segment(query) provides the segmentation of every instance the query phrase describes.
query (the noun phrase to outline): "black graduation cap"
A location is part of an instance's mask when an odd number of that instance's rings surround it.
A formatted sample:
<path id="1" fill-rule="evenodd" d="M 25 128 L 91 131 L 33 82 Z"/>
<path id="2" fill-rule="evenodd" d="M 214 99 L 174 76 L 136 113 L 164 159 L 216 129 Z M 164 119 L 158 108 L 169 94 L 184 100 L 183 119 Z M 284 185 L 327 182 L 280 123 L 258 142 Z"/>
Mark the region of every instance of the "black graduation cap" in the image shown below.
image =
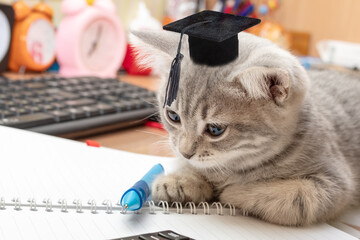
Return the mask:
<path id="1" fill-rule="evenodd" d="M 226 64 L 234 60 L 238 57 L 238 33 L 260 23 L 260 19 L 239 16 L 206 10 L 179 20 L 164 26 L 162 29 L 181 33 L 176 57 L 175 58 L 172 63 L 166 91 L 164 107 L 166 103 L 169 107 L 176 98 L 180 76 L 180 67 L 183 56 L 181 53 L 181 43 L 183 34 L 188 34 L 190 57 L 196 64 L 201 64 L 211 66 L 217 66 Z"/>

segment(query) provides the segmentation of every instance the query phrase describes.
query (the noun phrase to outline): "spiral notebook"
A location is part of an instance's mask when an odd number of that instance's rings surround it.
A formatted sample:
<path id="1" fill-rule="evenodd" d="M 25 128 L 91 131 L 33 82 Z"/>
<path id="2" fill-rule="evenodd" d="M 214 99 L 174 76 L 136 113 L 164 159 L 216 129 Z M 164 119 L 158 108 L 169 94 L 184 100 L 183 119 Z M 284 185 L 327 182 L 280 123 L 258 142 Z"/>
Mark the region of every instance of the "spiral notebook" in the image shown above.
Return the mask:
<path id="1" fill-rule="evenodd" d="M 322 224 L 305 228 L 291 228 L 278 226 L 263 222 L 250 217 L 241 216 L 242 212 L 234 209 L 231 205 L 215 203 L 211 204 L 203 203 L 198 205 L 189 202 L 186 206 L 176 203 L 170 204 L 166 202 L 154 203 L 149 201 L 146 207 L 137 213 L 123 212 L 117 204 L 123 192 L 139 179 L 156 163 L 162 163 L 167 172 L 175 171 L 177 167 L 175 159 L 142 155 L 104 148 L 89 147 L 83 143 L 6 127 L 0 127 L 0 239 L 77 239 L 112 239 L 140 234 L 165 230 L 171 230 L 195 239 L 350 239 L 355 238 L 327 224 Z"/>

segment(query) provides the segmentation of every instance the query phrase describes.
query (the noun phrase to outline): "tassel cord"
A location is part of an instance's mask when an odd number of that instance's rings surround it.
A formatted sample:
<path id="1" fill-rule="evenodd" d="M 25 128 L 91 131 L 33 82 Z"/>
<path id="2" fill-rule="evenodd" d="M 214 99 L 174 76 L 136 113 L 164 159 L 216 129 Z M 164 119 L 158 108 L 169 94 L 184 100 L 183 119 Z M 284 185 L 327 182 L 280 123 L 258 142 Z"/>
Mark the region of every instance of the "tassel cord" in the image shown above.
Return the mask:
<path id="1" fill-rule="evenodd" d="M 176 57 L 173 60 L 171 64 L 171 69 L 169 74 L 167 86 L 166 87 L 165 96 L 163 108 L 167 105 L 170 106 L 175 99 L 176 99 L 179 86 L 181 67 L 181 62 L 184 56 L 181 54 L 181 50 L 182 40 L 183 36 L 187 30 L 196 26 L 207 23 L 212 22 L 210 21 L 202 21 L 204 22 L 199 22 L 188 26 L 182 29 L 180 37 L 180 40 L 178 45 Z"/>

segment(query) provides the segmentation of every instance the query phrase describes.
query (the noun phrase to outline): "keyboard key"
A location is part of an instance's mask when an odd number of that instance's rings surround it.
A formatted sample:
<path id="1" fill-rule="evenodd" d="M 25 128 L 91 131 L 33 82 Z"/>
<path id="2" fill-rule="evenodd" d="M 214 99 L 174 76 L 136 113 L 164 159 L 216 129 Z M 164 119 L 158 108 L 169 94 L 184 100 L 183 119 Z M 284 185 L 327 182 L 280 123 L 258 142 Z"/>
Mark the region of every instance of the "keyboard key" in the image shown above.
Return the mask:
<path id="1" fill-rule="evenodd" d="M 13 107 L 17 105 L 14 101 L 10 100 L 5 100 L 7 101 L 3 101 L 3 104 L 8 108 Z"/>
<path id="2" fill-rule="evenodd" d="M 23 97 L 26 98 L 30 98 L 36 95 L 34 94 L 36 93 L 29 91 L 25 91 L 23 92 L 22 93 Z"/>
<path id="3" fill-rule="evenodd" d="M 146 98 L 144 99 L 143 99 L 147 107 L 156 107 L 158 103 L 157 102 L 156 98 Z"/>
<path id="4" fill-rule="evenodd" d="M 108 84 L 116 85 L 120 82 L 119 81 L 118 79 L 110 78 L 112 79 L 107 79 L 105 80 L 109 83 Z"/>
<path id="5" fill-rule="evenodd" d="M 40 107 L 36 106 L 26 106 L 25 109 L 26 109 L 31 113 L 37 113 L 42 111 L 42 109 Z"/>
<path id="6" fill-rule="evenodd" d="M 3 109 L 1 108 L 5 109 L 6 107 L 6 103 L 5 105 L 6 100 L 4 100 L 0 99 L 0 109 Z"/>
<path id="7" fill-rule="evenodd" d="M 50 124 L 55 122 L 55 121 L 52 115 L 44 113 L 38 113 L 34 114 L 30 114 L 21 116 L 14 117 L 4 118 L 0 120 L 0 125 L 2 125 L 19 128 L 29 128 L 42 125 Z"/>
<path id="8" fill-rule="evenodd" d="M 139 99 L 140 97 L 139 93 L 127 93 L 123 96 L 126 98 L 131 99 Z"/>
<path id="9" fill-rule="evenodd" d="M 132 236 L 119 238 L 113 240 L 194 240 L 186 236 L 178 234 L 172 231 L 166 230 L 168 231 L 155 232 L 151 233 L 147 233 L 139 235 Z"/>
<path id="10" fill-rule="evenodd" d="M 15 115 L 19 116 L 20 115 L 24 115 L 28 113 L 30 113 L 30 111 L 24 108 L 14 107 L 10 107 L 8 110 L 15 113 Z"/>
<path id="11" fill-rule="evenodd" d="M 112 90 L 111 93 L 114 94 L 114 95 L 119 97 L 125 94 L 126 92 L 126 90 L 122 89 L 114 89 L 116 90 Z"/>
<path id="12" fill-rule="evenodd" d="M 9 110 L 0 110 L 0 116 L 1 118 L 5 118 L 9 117 L 17 115 L 16 114 L 16 113 Z"/>
<path id="13" fill-rule="evenodd" d="M 73 79 L 68 79 L 68 83 L 72 85 L 76 85 L 80 84 L 80 81 L 78 79 L 72 78 Z"/>
<path id="14" fill-rule="evenodd" d="M 130 85 L 125 82 L 118 82 L 118 87 L 123 88 L 125 88 L 129 86 Z"/>
<path id="15" fill-rule="evenodd" d="M 101 115 L 106 114 L 112 113 L 116 112 L 116 108 L 110 105 L 101 103 L 99 104 L 97 104 L 97 108 L 99 109 Z"/>
<path id="16" fill-rule="evenodd" d="M 1 76 L 0 77 L 0 85 L 7 85 L 7 79 Z"/>
<path id="17" fill-rule="evenodd" d="M 22 90 L 24 89 L 20 86 L 14 85 L 10 85 L 8 88 L 10 92 L 17 92 Z"/>
<path id="18" fill-rule="evenodd" d="M 136 109 L 141 109 L 146 107 L 146 105 L 144 101 L 140 99 L 136 100 L 134 100 L 130 103 L 133 104 L 134 104 Z"/>
<path id="19" fill-rule="evenodd" d="M 42 103 L 42 100 L 39 98 L 33 98 L 29 101 L 34 105 L 37 105 Z"/>
<path id="20" fill-rule="evenodd" d="M 50 87 L 58 87 L 61 85 L 59 83 L 55 81 L 50 81 L 52 82 L 47 82 L 47 85 Z"/>
<path id="21" fill-rule="evenodd" d="M 85 91 L 86 92 L 81 92 L 79 95 L 82 97 L 87 98 L 91 98 L 92 96 L 93 95 L 89 92 Z"/>
<path id="22" fill-rule="evenodd" d="M 69 108 L 71 109 L 66 109 L 70 112 L 72 119 L 75 119 L 73 120 L 78 119 L 85 118 L 86 116 L 86 114 L 84 110 L 79 108 Z"/>
<path id="23" fill-rule="evenodd" d="M 20 101 L 23 106 L 31 105 L 31 102 L 28 100 L 24 99 Z"/>
<path id="24" fill-rule="evenodd" d="M 100 97 L 100 93 L 98 91 L 94 90 L 93 91 L 89 91 L 92 96 L 92 98 L 98 99 Z"/>
<path id="25" fill-rule="evenodd" d="M 118 101 L 118 98 L 114 96 L 108 95 L 107 96 L 103 96 L 101 99 L 101 101 L 108 102 L 110 103 Z"/>
<path id="26" fill-rule="evenodd" d="M 79 97 L 78 95 L 73 93 L 65 92 L 62 91 L 62 92 L 57 93 L 58 95 L 64 97 L 66 99 L 70 100 L 74 99 L 78 99 Z"/>
<path id="27" fill-rule="evenodd" d="M 0 91 L 2 93 L 6 93 L 11 92 L 11 89 L 7 86 L 1 86 Z"/>
<path id="28" fill-rule="evenodd" d="M 115 107 L 118 112 L 123 112 L 128 110 L 128 102 L 122 102 L 124 101 L 120 102 L 111 103 L 111 105 Z"/>
<path id="29" fill-rule="evenodd" d="M 24 96 L 20 93 L 22 92 L 14 92 L 10 94 L 11 98 L 13 99 L 17 98 L 21 98 Z"/>
<path id="30" fill-rule="evenodd" d="M 63 87 L 63 91 L 64 90 L 67 92 L 71 92 L 75 91 L 74 87 L 70 86 L 65 86 L 67 87 Z"/>
<path id="31" fill-rule="evenodd" d="M 12 97 L 6 94 L 0 94 L 0 99 L 6 100 L 4 99 L 9 99 Z"/>
<path id="32" fill-rule="evenodd" d="M 129 101 L 129 103 L 127 105 L 127 109 L 129 110 L 133 110 L 138 109 L 138 103 L 137 102 L 133 100 L 134 101 Z"/>
<path id="33" fill-rule="evenodd" d="M 65 102 L 66 105 L 70 107 L 77 107 L 89 105 L 92 105 L 96 103 L 97 102 L 92 99 L 88 99 L 84 98 L 83 99 L 71 100 Z"/>
<path id="34" fill-rule="evenodd" d="M 155 98 L 156 96 L 157 95 L 153 92 L 141 92 L 140 95 L 141 98 Z"/>
<path id="35" fill-rule="evenodd" d="M 42 89 L 46 88 L 46 85 L 42 83 L 38 82 L 36 83 L 26 83 L 25 86 L 27 89 Z"/>
<path id="36" fill-rule="evenodd" d="M 87 90 L 88 89 L 83 86 L 73 86 L 73 92 L 78 92 L 79 93 Z"/>
<path id="37" fill-rule="evenodd" d="M 30 113 L 30 111 L 24 108 L 19 108 L 16 110 L 18 116 L 19 115 L 24 115 Z"/>
<path id="38" fill-rule="evenodd" d="M 62 91 L 62 90 L 58 88 L 49 88 L 51 89 L 47 89 L 46 91 L 50 96 L 60 94 L 58 93 Z"/>
<path id="39" fill-rule="evenodd" d="M 110 86 L 107 84 L 101 84 L 97 86 L 99 87 L 97 88 L 104 89 L 108 89 Z"/>
<path id="40" fill-rule="evenodd" d="M 61 99 L 65 100 L 64 99 L 68 100 L 75 99 L 79 98 L 77 94 L 66 92 L 60 89 L 56 88 L 52 89 L 50 89 L 46 90 L 49 95 L 55 98 Z"/>
<path id="41" fill-rule="evenodd" d="M 94 106 L 85 106 L 81 108 L 81 109 L 85 111 L 87 117 L 97 116 L 100 115 L 100 112 L 98 108 Z"/>
<path id="42" fill-rule="evenodd" d="M 13 101 L 19 106 L 24 106 L 29 105 L 32 103 L 30 101 L 23 99 L 14 99 Z"/>
<path id="43" fill-rule="evenodd" d="M 63 109 L 67 107 L 67 105 L 61 102 L 58 102 L 50 104 L 56 109 L 59 110 L 59 109 Z"/>
<path id="44" fill-rule="evenodd" d="M 103 96 L 112 94 L 111 93 L 111 91 L 110 90 L 102 89 L 103 90 L 99 90 L 99 93 Z"/>
<path id="45" fill-rule="evenodd" d="M 36 83 L 42 83 L 46 81 L 44 80 L 47 80 L 42 77 L 35 77 L 31 79 L 27 82 Z"/>
<path id="46" fill-rule="evenodd" d="M 89 90 L 94 90 L 94 85 L 86 84 L 81 86 L 85 87 L 83 88 Z"/>
<path id="47" fill-rule="evenodd" d="M 62 87 L 68 87 L 69 85 L 69 81 L 65 79 L 59 81 L 59 85 Z"/>
<path id="48" fill-rule="evenodd" d="M 38 91 L 34 91 L 35 95 L 40 97 L 41 96 L 46 96 L 49 94 L 44 90 L 36 90 Z"/>
<path id="49" fill-rule="evenodd" d="M 49 103 L 57 101 L 58 100 L 53 97 L 49 96 L 50 97 L 43 97 L 42 100 L 47 103 Z"/>
<path id="50" fill-rule="evenodd" d="M 65 110 L 56 110 L 49 112 L 49 113 L 53 115 L 56 121 L 56 122 L 60 122 L 70 120 L 72 119 L 72 117 L 71 113 Z"/>
<path id="51" fill-rule="evenodd" d="M 94 77 L 86 77 L 81 79 L 82 81 L 82 83 L 95 84 L 101 81 L 103 79 L 101 79 Z"/>
<path id="52" fill-rule="evenodd" d="M 172 231 L 161 231 L 163 232 L 159 232 L 158 235 L 167 239 L 172 240 L 189 240 L 189 237 L 184 236 L 176 233 Z"/>
<path id="53" fill-rule="evenodd" d="M 53 105 L 49 104 L 43 104 L 38 106 L 44 111 L 47 112 L 55 109 L 55 107 Z"/>

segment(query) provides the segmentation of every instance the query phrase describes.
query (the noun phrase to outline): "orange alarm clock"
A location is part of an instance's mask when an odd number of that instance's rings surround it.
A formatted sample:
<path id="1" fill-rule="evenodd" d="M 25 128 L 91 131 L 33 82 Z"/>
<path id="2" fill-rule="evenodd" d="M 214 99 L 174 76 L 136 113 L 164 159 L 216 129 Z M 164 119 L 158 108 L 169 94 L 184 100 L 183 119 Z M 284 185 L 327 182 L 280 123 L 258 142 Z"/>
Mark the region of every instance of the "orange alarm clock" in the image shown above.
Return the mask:
<path id="1" fill-rule="evenodd" d="M 55 60 L 55 29 L 51 21 L 52 20 L 53 12 L 49 6 L 42 2 L 37 4 L 31 10 L 24 2 L 20 1 L 13 4 L 13 6 L 15 13 L 15 20 L 12 37 L 9 62 L 9 69 L 17 72 L 20 68 L 24 68 L 24 70 L 39 71 L 43 71 L 49 68 Z"/>

